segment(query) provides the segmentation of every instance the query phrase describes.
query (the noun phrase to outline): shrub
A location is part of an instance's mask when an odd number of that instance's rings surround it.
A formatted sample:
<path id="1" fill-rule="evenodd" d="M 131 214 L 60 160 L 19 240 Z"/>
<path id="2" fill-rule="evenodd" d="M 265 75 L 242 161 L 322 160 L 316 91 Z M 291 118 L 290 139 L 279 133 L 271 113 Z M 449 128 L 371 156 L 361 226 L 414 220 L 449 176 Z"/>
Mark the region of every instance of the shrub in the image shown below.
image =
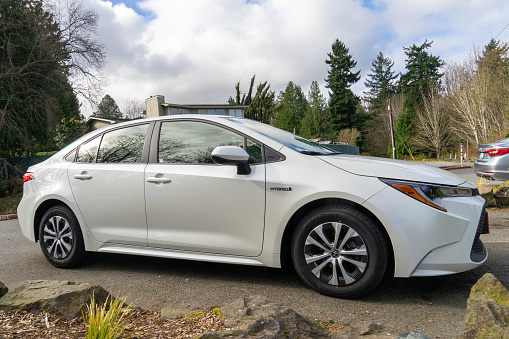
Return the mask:
<path id="1" fill-rule="evenodd" d="M 96 305 L 94 296 L 93 295 L 90 304 L 86 306 L 82 313 L 85 325 L 87 339 L 112 339 L 119 338 L 126 329 L 126 322 L 131 313 L 132 309 L 128 306 L 125 305 L 125 298 L 119 299 L 118 297 L 112 298 L 111 294 L 103 305 Z"/>

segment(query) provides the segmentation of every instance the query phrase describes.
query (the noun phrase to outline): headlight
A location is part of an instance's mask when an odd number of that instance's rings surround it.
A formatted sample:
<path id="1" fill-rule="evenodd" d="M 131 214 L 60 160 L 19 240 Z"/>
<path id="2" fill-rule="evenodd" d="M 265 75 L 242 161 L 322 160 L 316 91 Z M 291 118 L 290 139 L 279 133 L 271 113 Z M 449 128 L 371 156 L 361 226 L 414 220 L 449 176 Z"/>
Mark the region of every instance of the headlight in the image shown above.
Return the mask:
<path id="1" fill-rule="evenodd" d="M 425 204 L 445 212 L 446 210 L 441 199 L 449 197 L 465 197 L 478 195 L 478 189 L 463 188 L 455 186 L 444 186 L 425 183 L 379 178 L 381 181 L 409 196 Z"/>

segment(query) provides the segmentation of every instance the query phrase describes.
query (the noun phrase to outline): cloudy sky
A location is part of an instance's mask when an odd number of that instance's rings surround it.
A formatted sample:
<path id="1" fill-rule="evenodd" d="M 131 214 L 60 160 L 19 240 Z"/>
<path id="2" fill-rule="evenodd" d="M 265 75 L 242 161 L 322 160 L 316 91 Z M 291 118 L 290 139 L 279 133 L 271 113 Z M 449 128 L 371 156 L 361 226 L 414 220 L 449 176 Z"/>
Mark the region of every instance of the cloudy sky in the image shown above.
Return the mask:
<path id="1" fill-rule="evenodd" d="M 405 57 L 403 48 L 414 44 L 421 45 L 425 39 L 433 42 L 430 52 L 448 62 L 460 61 L 474 46 L 482 46 L 498 35 L 497 40 L 509 41 L 509 9 L 509 0 L 244 0 L 84 0 L 84 5 L 100 14 L 99 38 L 107 48 L 107 62 L 104 73 L 110 83 L 103 92 L 111 95 L 121 107 L 127 99 L 144 100 L 154 94 L 164 95 L 166 102 L 182 104 L 224 103 L 235 94 L 234 85 L 240 80 L 242 90 L 247 91 L 250 79 L 256 73 L 256 84 L 266 80 L 278 94 L 290 80 L 297 83 L 306 94 L 313 79 L 321 85 L 323 94 L 328 96 L 324 86 L 328 68 L 325 61 L 335 39 L 343 41 L 357 62 L 357 70 L 361 70 L 362 79 L 351 88 L 360 96 L 365 89 L 363 83 L 370 72 L 371 62 L 380 51 L 395 62 L 395 71 L 404 71 Z M 85 108 L 85 115 L 91 114 L 90 108 Z"/>

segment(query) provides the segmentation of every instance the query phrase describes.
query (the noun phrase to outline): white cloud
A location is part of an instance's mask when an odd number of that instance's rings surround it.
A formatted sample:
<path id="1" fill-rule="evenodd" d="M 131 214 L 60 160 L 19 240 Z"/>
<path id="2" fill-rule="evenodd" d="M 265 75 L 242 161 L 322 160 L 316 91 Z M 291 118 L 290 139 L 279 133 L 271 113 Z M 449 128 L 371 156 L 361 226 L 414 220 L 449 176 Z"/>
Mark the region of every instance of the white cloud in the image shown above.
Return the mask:
<path id="1" fill-rule="evenodd" d="M 364 89 L 364 76 L 369 73 L 372 60 L 381 51 L 396 62 L 395 68 L 403 72 L 405 56 L 403 47 L 422 43 L 426 38 L 434 41 L 431 52 L 447 61 L 459 58 L 470 50 L 473 44 L 485 44 L 509 22 L 509 2 L 493 0 L 438 0 L 418 1 L 396 0 L 373 0 L 374 10 L 363 6 L 360 0 L 266 0 L 254 1 L 232 0 L 192 0 L 182 1 L 146 0 L 137 2 L 138 6 L 150 16 L 144 17 L 124 5 L 98 0 L 87 0 L 86 4 L 100 15 L 100 35 L 108 50 L 105 74 L 111 84 L 104 90 L 120 104 L 128 98 L 144 99 L 155 94 L 165 95 L 166 101 L 177 103 L 225 103 L 230 95 L 234 95 L 234 84 L 240 80 L 242 89 L 246 90 L 252 75 L 256 74 L 258 82 L 267 80 L 276 92 L 282 91 L 290 79 L 301 86 L 304 92 L 308 91 L 311 81 L 316 80 L 323 86 L 327 71 L 325 60 L 336 37 L 346 44 L 362 72 L 363 77 L 352 89 L 360 95 Z M 509 41 L 509 29 L 498 38 Z"/>

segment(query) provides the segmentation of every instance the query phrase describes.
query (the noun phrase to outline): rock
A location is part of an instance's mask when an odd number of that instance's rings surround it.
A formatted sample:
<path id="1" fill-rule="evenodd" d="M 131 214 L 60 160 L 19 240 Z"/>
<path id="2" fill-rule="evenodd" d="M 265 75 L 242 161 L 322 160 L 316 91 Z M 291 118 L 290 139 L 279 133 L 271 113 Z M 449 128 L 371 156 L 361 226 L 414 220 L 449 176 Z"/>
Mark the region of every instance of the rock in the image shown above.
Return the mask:
<path id="1" fill-rule="evenodd" d="M 461 338 L 509 338 L 509 291 L 498 281 L 494 275 L 487 273 L 472 287 L 469 298 L 467 302 L 467 312 L 465 318 L 465 326 Z"/>
<path id="2" fill-rule="evenodd" d="M 360 338 L 379 339 L 394 338 L 385 327 L 377 323 L 364 324 L 366 325 L 348 327 L 344 329 L 331 334 L 331 339 L 345 339 Z"/>
<path id="3" fill-rule="evenodd" d="M 508 205 L 509 203 L 509 187 L 503 186 L 505 187 L 499 187 L 495 193 L 494 192 L 494 197 L 497 201 L 499 203 L 503 205 Z"/>
<path id="4" fill-rule="evenodd" d="M 170 308 L 165 308 L 161 310 L 161 319 L 166 319 L 180 317 L 180 316 L 185 317 L 196 317 L 207 313 L 219 308 L 215 307 L 209 307 L 205 309 L 195 309 L 191 310 L 188 308 L 172 308 L 168 307 Z"/>
<path id="5" fill-rule="evenodd" d="M 400 334 L 396 336 L 396 339 L 430 339 L 429 337 L 417 331 L 411 331 L 413 332 L 402 334 Z"/>
<path id="6" fill-rule="evenodd" d="M 273 302 L 262 296 L 252 296 L 254 297 L 240 298 L 220 308 L 222 319 L 226 327 L 234 329 L 218 333 L 209 333 L 203 334 L 198 337 L 202 339 L 209 338 L 222 338 L 230 336 L 237 338 L 261 338 L 265 339 L 276 338 L 330 338 L 329 333 L 319 328 L 314 324 L 291 309 L 283 305 Z"/>
<path id="7" fill-rule="evenodd" d="M 110 294 L 100 286 L 86 283 L 75 283 L 67 281 L 34 280 L 25 282 L 13 290 L 7 293 L 4 297 L 0 299 L 0 309 L 6 310 L 13 309 L 26 310 L 24 311 L 38 310 L 61 315 L 70 320 L 81 316 L 81 310 L 84 305 L 90 303 L 93 294 L 97 304 L 104 303 Z"/>
<path id="8" fill-rule="evenodd" d="M 484 193 L 480 193 L 481 195 L 485 200 L 485 207 L 496 207 L 497 205 L 497 200 L 494 196 L 493 191 L 491 188 L 490 190 Z"/>
<path id="9" fill-rule="evenodd" d="M 491 193 L 492 196 L 493 194 L 493 187 L 491 186 L 479 186 L 478 188 L 479 194 L 483 195 L 486 194 Z"/>
<path id="10" fill-rule="evenodd" d="M 2 298 L 6 293 L 7 295 L 8 289 L 1 281 L 0 283 L 0 298 Z"/>

